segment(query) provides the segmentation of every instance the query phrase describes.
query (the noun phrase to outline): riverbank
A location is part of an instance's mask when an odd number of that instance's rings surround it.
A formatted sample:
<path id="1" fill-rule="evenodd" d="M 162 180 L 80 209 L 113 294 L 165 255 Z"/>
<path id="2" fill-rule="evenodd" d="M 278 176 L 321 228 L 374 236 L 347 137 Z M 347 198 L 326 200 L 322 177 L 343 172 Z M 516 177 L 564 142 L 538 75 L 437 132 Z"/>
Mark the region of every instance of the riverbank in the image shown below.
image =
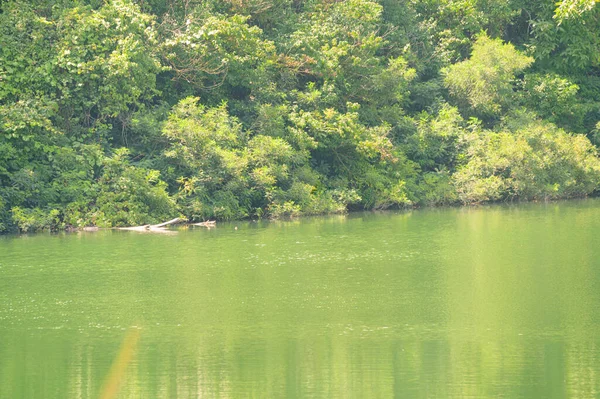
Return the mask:
<path id="1" fill-rule="evenodd" d="M 81 227 L 65 226 L 53 229 L 49 228 L 31 231 L 4 231 L 1 235 L 7 235 L 19 233 L 64 232 L 94 232 L 104 230 L 125 230 L 143 232 L 168 232 L 178 228 L 201 227 L 210 229 L 219 226 L 235 226 L 243 223 L 300 221 L 331 216 L 350 216 L 370 214 L 405 213 L 416 211 L 441 211 L 449 209 L 460 209 L 464 210 L 479 209 L 485 209 L 497 207 L 511 207 L 534 206 L 540 204 L 548 205 L 566 203 L 593 203 L 600 200 L 596 195 L 583 198 L 556 199 L 540 201 L 527 201 L 519 200 L 496 202 L 491 202 L 480 204 L 451 204 L 431 206 L 422 206 L 406 207 L 398 209 L 370 210 L 349 210 L 344 212 L 320 214 L 289 216 L 277 218 L 247 218 L 232 220 L 217 220 L 198 222 L 190 221 L 185 218 L 181 217 L 162 223 L 137 226 L 110 227 L 88 226 Z"/>

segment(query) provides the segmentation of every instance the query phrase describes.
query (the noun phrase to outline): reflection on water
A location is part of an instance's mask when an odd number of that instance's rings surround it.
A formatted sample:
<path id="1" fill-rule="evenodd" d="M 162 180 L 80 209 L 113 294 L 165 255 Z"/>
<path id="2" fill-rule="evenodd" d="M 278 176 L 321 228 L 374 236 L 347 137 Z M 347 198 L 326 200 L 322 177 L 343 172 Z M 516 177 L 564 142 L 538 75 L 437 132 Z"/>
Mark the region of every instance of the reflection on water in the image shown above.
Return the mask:
<path id="1" fill-rule="evenodd" d="M 118 394 L 121 386 L 126 378 L 126 372 L 131 361 L 137 350 L 137 345 L 141 331 L 137 328 L 131 328 L 126 334 L 120 349 L 112 365 L 102 389 L 101 390 L 100 399 L 110 399 L 115 398 Z"/>
<path id="2" fill-rule="evenodd" d="M 106 394 L 112 375 L 120 375 L 120 388 L 115 397 L 172 398 L 212 397 L 433 398 L 600 398 L 600 200 L 559 203 L 462 209 L 442 209 L 305 219 L 289 222 L 220 224 L 215 230 L 188 229 L 172 235 L 152 235 L 113 231 L 82 234 L 44 235 L 0 238 L 0 398 L 97 398 Z M 133 330 L 139 339 L 123 363 L 123 349 Z"/>

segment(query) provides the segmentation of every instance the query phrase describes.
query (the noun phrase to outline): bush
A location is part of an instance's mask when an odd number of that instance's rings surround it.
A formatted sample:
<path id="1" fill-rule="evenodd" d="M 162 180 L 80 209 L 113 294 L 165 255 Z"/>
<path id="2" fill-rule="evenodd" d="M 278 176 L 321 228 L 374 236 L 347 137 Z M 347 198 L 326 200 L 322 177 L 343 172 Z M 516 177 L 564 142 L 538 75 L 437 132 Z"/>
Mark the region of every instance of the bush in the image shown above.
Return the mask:
<path id="1" fill-rule="evenodd" d="M 0 234 L 8 229 L 9 221 L 9 217 L 10 217 L 9 213 L 5 207 L 5 204 L 3 199 L 0 195 Z"/>
<path id="2" fill-rule="evenodd" d="M 425 205 L 448 205 L 456 203 L 459 200 L 457 192 L 452 180 L 451 174 L 444 170 L 441 170 L 433 172 L 427 172 L 422 175 L 419 182 L 417 192 L 418 203 Z"/>
<path id="3" fill-rule="evenodd" d="M 512 199 L 536 200 L 581 197 L 588 195 L 597 190 L 600 184 L 600 162 L 596 149 L 586 137 L 567 133 L 551 124 L 530 120 L 527 125 L 521 126 L 513 131 L 488 132 L 482 131 L 472 139 L 467 152 L 467 161 L 453 177 L 459 197 L 464 203 L 472 203 Z M 509 121 L 507 128 L 511 127 Z"/>
<path id="4" fill-rule="evenodd" d="M 64 227 L 60 219 L 60 212 L 55 209 L 45 211 L 38 208 L 28 209 L 24 209 L 19 207 L 15 207 L 11 209 L 13 223 L 15 224 L 20 232 L 54 231 L 58 230 Z"/>
<path id="5" fill-rule="evenodd" d="M 98 196 L 90 210 L 91 214 L 87 216 L 95 225 L 107 227 L 116 226 L 128 226 L 155 223 L 170 218 L 176 213 L 174 203 L 166 191 L 166 183 L 160 180 L 160 175 L 158 171 L 135 167 L 129 164 L 127 158 L 128 150 L 119 148 L 112 157 L 105 157 L 103 163 L 104 171 L 98 182 Z"/>
<path id="6" fill-rule="evenodd" d="M 583 129 L 584 107 L 578 103 L 577 94 L 580 86 L 556 74 L 526 74 L 522 82 L 522 103 L 530 109 L 536 111 L 540 116 L 553 123 L 579 131 Z"/>

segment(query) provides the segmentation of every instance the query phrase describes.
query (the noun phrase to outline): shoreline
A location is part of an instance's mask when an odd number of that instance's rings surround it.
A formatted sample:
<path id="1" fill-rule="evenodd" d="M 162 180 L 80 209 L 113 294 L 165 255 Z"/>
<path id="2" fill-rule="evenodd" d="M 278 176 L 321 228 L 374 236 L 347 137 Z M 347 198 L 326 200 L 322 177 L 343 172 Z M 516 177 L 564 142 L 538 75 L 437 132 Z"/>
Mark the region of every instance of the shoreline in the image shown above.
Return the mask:
<path id="1" fill-rule="evenodd" d="M 515 207 L 569 203 L 575 203 L 600 200 L 600 196 L 589 196 L 585 197 L 544 200 L 523 200 L 492 202 L 472 204 L 430 205 L 391 209 L 373 210 L 351 210 L 341 213 L 330 213 L 303 215 L 274 218 L 264 218 L 254 219 L 250 218 L 225 220 L 213 220 L 205 222 L 198 222 L 181 220 L 181 223 L 174 224 L 171 226 L 152 228 L 163 224 L 152 225 L 109 227 L 87 226 L 78 228 L 71 228 L 67 227 L 55 230 L 24 231 L 26 232 L 11 231 L 0 233 L 0 237 L 19 236 L 39 234 L 84 233 L 91 233 L 103 231 L 131 231 L 145 233 L 167 233 L 196 226 L 207 229 L 218 228 L 221 224 L 230 225 L 238 223 L 261 223 L 292 222 L 317 218 L 342 217 L 349 217 L 367 214 L 382 214 L 409 213 L 415 211 L 427 212 L 432 211 L 453 210 L 479 210 L 500 207 Z"/>

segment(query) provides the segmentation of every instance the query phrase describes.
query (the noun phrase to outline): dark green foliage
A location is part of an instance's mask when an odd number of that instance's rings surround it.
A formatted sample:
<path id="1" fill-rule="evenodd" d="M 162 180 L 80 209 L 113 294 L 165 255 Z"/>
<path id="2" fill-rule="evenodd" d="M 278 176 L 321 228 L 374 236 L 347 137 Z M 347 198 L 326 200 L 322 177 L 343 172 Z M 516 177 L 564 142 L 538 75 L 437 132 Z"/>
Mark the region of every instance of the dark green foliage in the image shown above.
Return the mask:
<path id="1" fill-rule="evenodd" d="M 566 0 L 559 2 L 444 0 L 393 1 L 357 0 L 342 1 L 250 0 L 169 1 L 165 0 L 4 0 L 0 17 L 0 231 L 53 230 L 90 225 L 121 226 L 156 222 L 180 214 L 192 220 L 279 217 L 369 209 L 521 199 L 534 200 L 592 195 L 599 190 L 600 176 L 596 146 L 600 144 L 599 9 L 593 0 Z"/>
<path id="2" fill-rule="evenodd" d="M 140 107 L 143 101 L 152 98 L 156 93 L 155 89 L 156 75 L 163 69 L 153 51 L 157 44 L 153 17 L 140 12 L 139 8 L 127 1 L 113 0 L 97 9 L 83 5 L 62 9 L 54 7 L 50 16 L 22 1 L 9 1 L 4 13 L 0 15 L 0 74 L 4 83 L 0 89 L 0 102 L 10 102 L 35 98 L 54 103 L 57 107 L 53 116 L 54 125 L 65 133 L 80 137 L 94 135 L 101 138 L 110 131 L 112 124 L 122 125 L 129 111 Z"/>
<path id="3" fill-rule="evenodd" d="M 568 79 L 556 74 L 526 74 L 522 81 L 522 102 L 527 108 L 535 111 L 543 118 L 562 127 L 579 132 L 586 132 L 586 127 L 584 121 L 585 116 L 590 107 L 589 102 L 585 102 L 578 98 L 579 86 Z"/>

